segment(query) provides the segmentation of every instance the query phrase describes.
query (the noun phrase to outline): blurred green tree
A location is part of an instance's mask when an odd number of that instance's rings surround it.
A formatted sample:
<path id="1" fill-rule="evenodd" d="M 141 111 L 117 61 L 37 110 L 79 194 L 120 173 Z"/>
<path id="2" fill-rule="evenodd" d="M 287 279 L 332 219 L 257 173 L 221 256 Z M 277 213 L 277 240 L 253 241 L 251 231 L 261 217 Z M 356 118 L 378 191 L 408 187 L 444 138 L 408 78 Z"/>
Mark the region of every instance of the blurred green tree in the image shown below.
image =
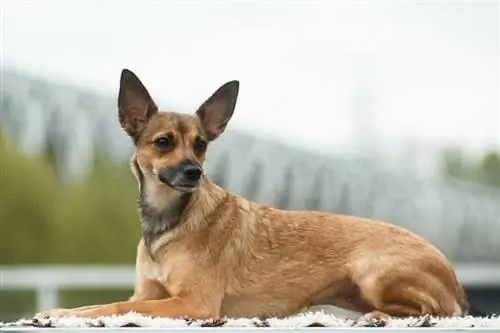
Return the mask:
<path id="1" fill-rule="evenodd" d="M 128 168 L 118 166 L 106 161 L 100 161 L 95 163 L 87 177 L 82 181 L 70 185 L 60 203 L 54 206 L 54 217 L 53 221 L 56 226 L 57 239 L 64 243 L 65 253 L 53 258 L 58 262 L 87 263 L 134 263 L 136 246 L 140 237 L 140 226 L 136 203 L 136 186 Z"/>
<path id="2" fill-rule="evenodd" d="M 140 227 L 136 204 L 136 185 L 127 165 L 117 165 L 103 158 L 97 159 L 86 177 L 71 184 L 62 184 L 58 182 L 51 161 L 43 156 L 26 156 L 0 137 L 0 234 L 5 235 L 0 243 L 0 264 L 43 263 L 134 263 L 136 246 L 140 236 Z"/>
<path id="3" fill-rule="evenodd" d="M 444 175 L 450 177 L 457 178 L 482 184 L 487 186 L 500 187 L 500 153 L 495 151 L 489 151 L 484 154 L 480 161 L 476 161 L 469 159 L 458 149 L 444 151 L 442 155 L 442 170 Z"/>
<path id="4" fill-rule="evenodd" d="M 0 234 L 2 238 L 0 245 L 0 264 L 14 264 L 22 262 L 37 262 L 54 254 L 50 245 L 54 240 L 54 228 L 52 216 L 53 203 L 57 195 L 55 176 L 50 166 L 43 159 L 24 155 L 6 142 L 0 133 Z"/>
<path id="5" fill-rule="evenodd" d="M 494 152 L 487 152 L 481 161 L 476 168 L 476 179 L 480 182 L 487 185 L 500 187 L 500 153 Z"/>

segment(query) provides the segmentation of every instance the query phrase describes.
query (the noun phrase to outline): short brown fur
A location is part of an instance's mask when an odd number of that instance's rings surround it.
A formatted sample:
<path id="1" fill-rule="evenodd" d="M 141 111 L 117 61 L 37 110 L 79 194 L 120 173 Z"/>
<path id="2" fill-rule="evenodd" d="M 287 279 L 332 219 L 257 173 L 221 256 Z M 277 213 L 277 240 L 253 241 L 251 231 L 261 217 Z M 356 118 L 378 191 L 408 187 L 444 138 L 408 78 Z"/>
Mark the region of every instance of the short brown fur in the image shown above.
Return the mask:
<path id="1" fill-rule="evenodd" d="M 165 168 L 174 167 L 185 161 L 201 166 L 205 160 L 204 143 L 214 140 L 222 133 L 233 112 L 239 88 L 238 82 L 232 80 L 218 90 L 192 115 L 169 112 L 160 112 L 140 81 L 131 71 L 124 70 L 120 81 L 119 122 L 135 143 L 135 152 L 131 160 L 132 171 L 139 184 L 141 196 L 140 202 L 144 236 L 148 229 L 153 236 L 144 237 L 138 244 L 136 266 L 137 277 L 133 296 L 128 301 L 71 309 L 58 309 L 43 312 L 37 315 L 73 315 L 87 317 L 122 314 L 133 311 L 150 316 L 205 318 L 236 317 L 281 317 L 294 314 L 303 307 L 315 304 L 330 304 L 366 314 L 367 318 L 383 318 L 387 316 L 418 316 L 422 315 L 449 316 L 466 314 L 469 306 L 464 292 L 446 258 L 422 237 L 395 225 L 358 217 L 310 211 L 285 211 L 252 202 L 226 191 L 214 183 L 203 173 L 199 186 L 189 190 L 177 190 L 159 180 L 159 175 Z M 158 149 L 154 140 L 167 136 L 174 145 L 168 149 Z M 151 224 L 165 222 L 161 228 Z M 185 205 L 180 204 L 181 197 L 186 199 Z M 159 218 L 154 218 L 155 212 L 161 213 Z"/>

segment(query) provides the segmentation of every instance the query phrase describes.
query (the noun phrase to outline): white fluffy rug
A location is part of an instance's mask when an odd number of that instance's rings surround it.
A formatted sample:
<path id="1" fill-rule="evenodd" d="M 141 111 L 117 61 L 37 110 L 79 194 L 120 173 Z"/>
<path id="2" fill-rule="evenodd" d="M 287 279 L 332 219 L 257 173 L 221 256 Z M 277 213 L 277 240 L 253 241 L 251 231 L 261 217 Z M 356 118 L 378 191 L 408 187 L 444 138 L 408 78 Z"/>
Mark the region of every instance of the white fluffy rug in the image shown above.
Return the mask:
<path id="1" fill-rule="evenodd" d="M 264 327 L 287 328 L 316 327 L 392 327 L 397 328 L 418 327 L 462 328 L 481 327 L 500 328 L 500 317 L 481 318 L 477 317 L 447 318 L 434 318 L 430 317 L 397 319 L 390 319 L 388 322 L 373 324 L 348 312 L 340 313 L 336 310 L 321 307 L 316 309 L 308 309 L 303 312 L 291 317 L 282 319 L 273 318 L 265 320 L 253 319 L 223 319 L 219 321 L 198 321 L 178 319 L 158 318 L 146 317 L 135 313 L 131 313 L 121 316 L 114 316 L 91 319 L 72 317 L 50 318 L 37 320 L 31 319 L 24 319 L 11 323 L 0 323 L 0 327 L 21 327 L 62 328 L 107 327 L 111 328 L 124 327 L 169 328 L 198 327 Z"/>

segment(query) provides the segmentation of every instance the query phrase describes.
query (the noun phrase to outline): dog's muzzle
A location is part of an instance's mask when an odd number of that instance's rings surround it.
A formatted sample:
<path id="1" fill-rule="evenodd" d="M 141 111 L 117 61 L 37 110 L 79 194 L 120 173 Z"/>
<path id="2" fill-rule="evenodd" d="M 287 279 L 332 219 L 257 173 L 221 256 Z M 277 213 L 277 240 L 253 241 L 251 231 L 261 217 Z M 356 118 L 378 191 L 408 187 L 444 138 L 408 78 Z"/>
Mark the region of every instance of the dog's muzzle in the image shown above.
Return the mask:
<path id="1" fill-rule="evenodd" d="M 176 190 L 183 192 L 189 192 L 195 189 L 200 185 L 201 179 L 203 172 L 201 167 L 197 164 L 190 162 L 185 162 L 176 166 L 168 167 L 160 171 L 158 175 L 160 181 L 166 184 Z"/>

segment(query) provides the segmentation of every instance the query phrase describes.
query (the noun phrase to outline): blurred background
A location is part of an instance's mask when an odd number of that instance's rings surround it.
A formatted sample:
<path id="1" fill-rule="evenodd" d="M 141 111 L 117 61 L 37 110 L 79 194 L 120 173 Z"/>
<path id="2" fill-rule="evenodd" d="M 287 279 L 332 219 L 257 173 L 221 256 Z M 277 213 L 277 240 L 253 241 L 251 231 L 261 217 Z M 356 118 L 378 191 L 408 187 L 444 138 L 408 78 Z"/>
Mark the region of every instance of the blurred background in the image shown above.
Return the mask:
<path id="1" fill-rule="evenodd" d="M 499 39 L 498 2 L 334 2 L 122 2 L 100 1 L 72 2 L 6 2 L 1 7 L 0 208 L 0 322 L 31 315 L 37 309 L 57 306 L 68 307 L 121 300 L 131 296 L 136 245 L 141 235 L 136 206 L 136 186 L 127 165 L 133 146 L 118 124 L 116 102 L 120 71 L 128 67 L 138 75 L 162 109 L 192 113 L 220 84 L 233 79 L 241 80 L 240 95 L 235 113 L 226 133 L 210 149 L 206 168 L 209 175 L 222 187 L 253 200 L 282 208 L 323 210 L 386 220 L 422 234 L 448 256 L 475 304 L 483 310 L 500 312 L 500 166 Z"/>

